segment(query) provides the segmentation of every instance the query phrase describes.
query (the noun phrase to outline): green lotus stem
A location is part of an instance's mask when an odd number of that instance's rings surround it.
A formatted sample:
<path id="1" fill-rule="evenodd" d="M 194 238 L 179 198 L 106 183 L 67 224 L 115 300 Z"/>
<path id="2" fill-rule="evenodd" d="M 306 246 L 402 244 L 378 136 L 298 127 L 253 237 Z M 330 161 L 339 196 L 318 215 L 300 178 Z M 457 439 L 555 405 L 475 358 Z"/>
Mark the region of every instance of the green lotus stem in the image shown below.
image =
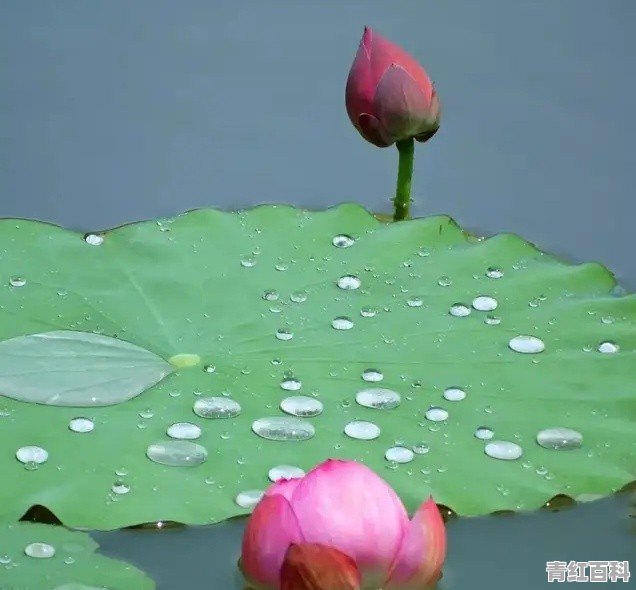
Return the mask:
<path id="1" fill-rule="evenodd" d="M 394 221 L 400 221 L 408 218 L 411 200 L 410 196 L 413 167 L 414 143 L 413 138 L 396 141 L 396 145 L 399 153 L 399 161 L 396 194 L 394 201 Z"/>

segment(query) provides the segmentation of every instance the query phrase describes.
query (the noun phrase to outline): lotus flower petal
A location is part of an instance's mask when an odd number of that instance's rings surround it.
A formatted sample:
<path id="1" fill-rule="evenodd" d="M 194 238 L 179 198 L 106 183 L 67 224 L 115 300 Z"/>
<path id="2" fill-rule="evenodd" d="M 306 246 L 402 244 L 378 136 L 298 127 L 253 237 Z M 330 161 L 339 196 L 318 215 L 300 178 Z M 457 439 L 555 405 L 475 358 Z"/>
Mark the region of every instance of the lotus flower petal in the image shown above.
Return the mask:
<path id="1" fill-rule="evenodd" d="M 360 590 L 360 575 L 353 559 L 347 555 L 336 549 L 319 544 L 307 543 L 291 545 L 285 557 L 281 571 L 281 590 Z"/>
<path id="2" fill-rule="evenodd" d="M 294 491 L 300 482 L 300 479 L 296 478 L 292 478 L 290 479 L 281 479 L 272 484 L 266 491 L 265 494 L 266 496 L 277 495 L 281 495 L 290 501 Z"/>
<path id="3" fill-rule="evenodd" d="M 288 501 L 282 494 L 265 495 L 257 505 L 248 521 L 244 535 L 242 545 L 241 568 L 246 578 L 255 584 L 258 588 L 278 589 L 280 571 L 286 552 L 291 544 L 303 541 L 298 521 Z"/>
<path id="4" fill-rule="evenodd" d="M 431 116 L 429 99 L 424 94 L 407 71 L 400 65 L 392 64 L 382 77 L 377 87 L 374 99 L 374 112 L 383 127 L 394 141 L 409 138 L 419 133 L 423 126 L 426 126 Z"/>
<path id="5" fill-rule="evenodd" d="M 430 498 L 422 504 L 412 519 L 398 552 L 387 583 L 384 590 L 421 590 L 434 584 L 439 577 L 444 562 L 446 551 L 446 537 L 445 526 L 441 515 L 433 499 Z"/>

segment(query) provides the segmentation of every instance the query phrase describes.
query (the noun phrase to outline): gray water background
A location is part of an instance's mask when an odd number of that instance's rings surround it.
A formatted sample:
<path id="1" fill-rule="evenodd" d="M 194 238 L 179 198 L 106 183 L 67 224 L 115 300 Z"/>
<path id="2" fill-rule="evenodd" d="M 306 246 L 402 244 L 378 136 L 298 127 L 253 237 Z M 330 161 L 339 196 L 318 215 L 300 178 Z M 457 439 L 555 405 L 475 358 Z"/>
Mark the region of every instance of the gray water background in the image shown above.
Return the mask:
<path id="1" fill-rule="evenodd" d="M 357 201 L 374 211 L 388 211 L 395 180 L 395 149 L 381 150 L 363 142 L 348 122 L 343 105 L 344 82 L 365 23 L 404 46 L 422 62 L 437 85 L 445 112 L 441 130 L 431 142 L 417 148 L 414 190 L 416 215 L 450 214 L 463 226 L 489 235 L 509 230 L 574 262 L 594 260 L 604 262 L 631 291 L 636 287 L 634 240 L 636 159 L 634 114 L 636 39 L 636 2 L 632 0 L 447 0 L 369 0 L 330 2 L 255 0 L 222 1 L 208 0 L 0 0 L 0 216 L 36 218 L 87 231 L 210 205 L 230 210 L 267 202 L 284 202 L 318 210 L 345 201 Z M 564 512 L 458 520 L 449 525 L 450 549 L 443 589 L 549 589 L 544 572 L 545 560 L 629 559 L 636 570 L 635 532 L 627 494 Z M 234 574 L 242 523 L 235 520 L 221 525 L 155 533 L 132 531 L 96 534 L 104 552 L 138 563 L 157 581 L 159 590 L 187 588 L 241 588 Z"/>

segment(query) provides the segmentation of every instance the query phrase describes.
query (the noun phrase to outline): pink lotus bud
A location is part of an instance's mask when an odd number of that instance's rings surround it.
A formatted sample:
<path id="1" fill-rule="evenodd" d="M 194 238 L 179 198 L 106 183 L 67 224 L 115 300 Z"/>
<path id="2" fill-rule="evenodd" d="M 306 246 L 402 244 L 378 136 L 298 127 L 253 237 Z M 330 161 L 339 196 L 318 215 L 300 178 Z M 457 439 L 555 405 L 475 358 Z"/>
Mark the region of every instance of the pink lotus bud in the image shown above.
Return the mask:
<path id="1" fill-rule="evenodd" d="M 343 559 L 335 556 L 342 554 L 356 565 L 362 588 L 411 589 L 438 576 L 445 557 L 445 529 L 437 507 L 432 500 L 425 502 L 410 523 L 402 502 L 389 485 L 366 466 L 355 462 L 331 459 L 317 466 L 301 479 L 280 481 L 269 488 L 248 522 L 244 537 L 241 567 L 246 577 L 258 588 L 287 590 L 296 587 L 287 585 L 281 573 L 284 566 L 288 576 L 305 575 L 306 581 L 313 578 L 329 581 L 324 563 Z M 343 566 L 343 571 L 350 572 L 342 579 L 351 581 L 351 569 Z M 307 565 L 312 555 L 320 555 L 314 565 Z M 324 547 L 335 550 L 326 554 Z M 292 552 L 289 548 L 293 545 L 299 546 Z"/>
<path id="2" fill-rule="evenodd" d="M 281 571 L 281 590 L 360 590 L 360 576 L 354 561 L 348 556 L 336 549 L 318 544 L 303 543 L 296 545 L 291 545 L 285 557 Z"/>
<path id="3" fill-rule="evenodd" d="M 366 27 L 348 77 L 346 88 L 346 107 L 350 120 L 364 138 L 378 147 L 387 147 L 400 140 L 414 138 L 423 142 L 431 138 L 440 126 L 440 104 L 431 80 L 418 62 L 401 48 Z"/>

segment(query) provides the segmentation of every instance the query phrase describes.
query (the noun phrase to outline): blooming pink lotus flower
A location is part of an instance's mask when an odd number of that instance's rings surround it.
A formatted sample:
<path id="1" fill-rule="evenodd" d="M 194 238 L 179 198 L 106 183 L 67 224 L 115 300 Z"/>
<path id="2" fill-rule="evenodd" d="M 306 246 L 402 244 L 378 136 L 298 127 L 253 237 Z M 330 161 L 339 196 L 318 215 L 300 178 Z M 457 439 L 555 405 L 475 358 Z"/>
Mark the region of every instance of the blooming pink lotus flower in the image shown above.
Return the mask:
<path id="1" fill-rule="evenodd" d="M 365 27 L 362 39 L 348 77 L 345 96 L 347 112 L 352 123 L 366 140 L 379 147 L 387 147 L 398 141 L 413 138 L 422 142 L 431 138 L 440 126 L 440 104 L 433 84 L 424 70 L 416 60 L 401 48 L 372 31 L 369 27 Z"/>
<path id="2" fill-rule="evenodd" d="M 319 465 L 302 478 L 279 481 L 271 486 L 250 517 L 243 537 L 241 565 L 244 575 L 255 588 L 267 590 L 418 590 L 431 586 L 439 578 L 446 551 L 445 527 L 440 512 L 432 499 L 425 500 L 410 521 L 401 500 L 388 484 L 367 467 L 356 462 L 330 459 Z"/>

